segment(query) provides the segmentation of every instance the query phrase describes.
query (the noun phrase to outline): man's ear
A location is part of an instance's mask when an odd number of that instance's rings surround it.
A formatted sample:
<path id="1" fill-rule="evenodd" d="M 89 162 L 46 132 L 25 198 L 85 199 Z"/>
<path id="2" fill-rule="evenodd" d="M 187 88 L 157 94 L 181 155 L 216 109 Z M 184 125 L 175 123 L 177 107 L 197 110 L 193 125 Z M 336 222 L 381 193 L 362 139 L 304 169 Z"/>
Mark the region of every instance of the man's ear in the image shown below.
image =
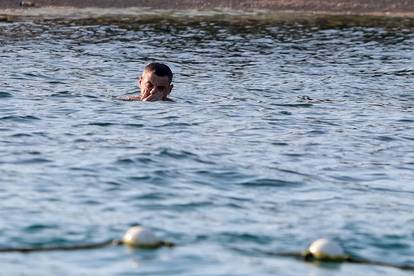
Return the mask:
<path id="1" fill-rule="evenodd" d="M 173 84 L 170 84 L 170 88 L 167 95 L 169 95 L 171 92 L 174 86 Z"/>
<path id="2" fill-rule="evenodd" d="M 141 86 L 142 80 L 142 76 L 139 76 L 137 80 L 137 83 L 140 88 Z"/>

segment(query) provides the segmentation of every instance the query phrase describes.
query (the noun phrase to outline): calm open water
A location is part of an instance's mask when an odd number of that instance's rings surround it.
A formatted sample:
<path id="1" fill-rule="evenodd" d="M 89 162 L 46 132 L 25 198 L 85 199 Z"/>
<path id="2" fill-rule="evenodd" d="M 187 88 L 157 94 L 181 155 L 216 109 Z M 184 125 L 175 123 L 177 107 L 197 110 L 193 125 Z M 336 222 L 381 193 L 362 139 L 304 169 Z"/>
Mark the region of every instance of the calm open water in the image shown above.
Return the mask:
<path id="1" fill-rule="evenodd" d="M 131 251 L 121 246 L 85 251 L 0 254 L 1 275 L 361 275 L 413 275 L 407 271 L 367 265 L 315 265 L 288 258 L 270 256 L 263 252 L 302 251 L 316 238 L 329 237 L 337 241 L 352 255 L 374 260 L 414 265 L 414 24 L 334 25 L 321 21 L 306 23 L 273 20 L 228 20 L 221 16 L 192 19 L 152 18 L 118 21 L 24 19 L 0 23 L 0 247 L 11 247 L 80 244 L 119 238 L 129 226 L 138 223 L 151 228 L 160 236 L 178 244 L 177 248 L 151 251 Z M 167 62 L 175 73 L 174 102 L 122 102 L 115 97 L 136 92 L 135 78 L 149 61 Z"/>

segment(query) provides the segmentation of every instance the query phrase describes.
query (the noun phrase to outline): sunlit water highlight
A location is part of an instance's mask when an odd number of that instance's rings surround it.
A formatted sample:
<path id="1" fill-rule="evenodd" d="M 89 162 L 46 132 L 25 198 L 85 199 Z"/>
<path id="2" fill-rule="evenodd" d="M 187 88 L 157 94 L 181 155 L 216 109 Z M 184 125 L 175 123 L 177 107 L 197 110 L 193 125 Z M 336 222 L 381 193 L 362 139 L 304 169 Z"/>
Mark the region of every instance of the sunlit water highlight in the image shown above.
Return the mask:
<path id="1" fill-rule="evenodd" d="M 3 273 L 97 275 L 130 274 L 173 275 L 412 275 L 395 269 L 353 265 L 319 267 L 294 260 L 264 255 L 262 251 L 301 251 L 315 238 L 328 237 L 339 241 L 349 253 L 365 258 L 402 264 L 414 263 L 414 132 L 413 53 L 414 37 L 412 25 L 390 26 L 331 26 L 316 22 L 305 25 L 286 22 L 262 20 L 226 21 L 221 16 L 197 20 L 153 19 L 103 22 L 89 21 L 29 20 L 0 23 L 0 166 L 1 196 L 0 247 L 67 244 L 98 241 L 120 237 L 129 226 L 138 223 L 154 229 L 161 236 L 178 244 L 177 248 L 152 251 L 129 251 L 121 246 L 90 251 L 0 255 Z M 136 77 L 146 63 L 156 60 L 169 63 L 175 73 L 173 103 L 158 102 L 152 103 L 118 101 L 114 97 L 136 92 Z"/>

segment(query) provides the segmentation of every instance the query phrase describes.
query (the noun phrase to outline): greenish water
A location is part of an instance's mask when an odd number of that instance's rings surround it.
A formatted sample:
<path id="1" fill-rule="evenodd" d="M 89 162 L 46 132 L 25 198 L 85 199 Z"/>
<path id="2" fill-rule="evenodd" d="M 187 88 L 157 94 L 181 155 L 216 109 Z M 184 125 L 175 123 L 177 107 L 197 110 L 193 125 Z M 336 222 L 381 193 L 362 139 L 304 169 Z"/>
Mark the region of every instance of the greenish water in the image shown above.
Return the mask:
<path id="1" fill-rule="evenodd" d="M 330 20 L 294 21 L 217 16 L 192 18 L 148 16 L 144 18 L 57 20 L 26 18 L 0 23 L 0 184 L 0 247 L 80 244 L 119 238 L 129 226 L 138 223 L 153 229 L 159 236 L 178 244 L 176 248 L 151 251 L 131 251 L 121 246 L 87 251 L 0 254 L 1 275 L 35 275 L 52 274 L 91 275 L 413 275 L 408 271 L 365 265 L 315 265 L 288 258 L 270 256 L 262 252 L 301 251 L 317 238 L 328 237 L 338 241 L 349 254 L 374 260 L 413 265 L 414 235 L 413 195 L 414 161 L 413 27 L 410 20 L 332 24 Z M 167 62 L 175 73 L 173 103 L 121 102 L 114 97 L 137 92 L 135 78 L 149 61 Z"/>

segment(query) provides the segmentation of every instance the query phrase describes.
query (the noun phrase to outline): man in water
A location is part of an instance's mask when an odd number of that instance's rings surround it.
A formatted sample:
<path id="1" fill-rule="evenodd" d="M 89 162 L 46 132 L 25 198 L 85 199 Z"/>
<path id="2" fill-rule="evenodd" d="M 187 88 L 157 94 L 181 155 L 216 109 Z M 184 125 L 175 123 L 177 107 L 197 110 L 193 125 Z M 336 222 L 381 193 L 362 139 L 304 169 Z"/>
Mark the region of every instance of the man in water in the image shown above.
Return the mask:
<path id="1" fill-rule="evenodd" d="M 149 101 L 172 101 L 168 97 L 173 87 L 172 81 L 173 77 L 173 74 L 171 70 L 167 65 L 160 63 L 150 63 L 145 67 L 142 75 L 138 80 L 138 84 L 140 88 L 140 95 L 132 96 L 126 96 L 118 98 L 124 100 Z"/>

